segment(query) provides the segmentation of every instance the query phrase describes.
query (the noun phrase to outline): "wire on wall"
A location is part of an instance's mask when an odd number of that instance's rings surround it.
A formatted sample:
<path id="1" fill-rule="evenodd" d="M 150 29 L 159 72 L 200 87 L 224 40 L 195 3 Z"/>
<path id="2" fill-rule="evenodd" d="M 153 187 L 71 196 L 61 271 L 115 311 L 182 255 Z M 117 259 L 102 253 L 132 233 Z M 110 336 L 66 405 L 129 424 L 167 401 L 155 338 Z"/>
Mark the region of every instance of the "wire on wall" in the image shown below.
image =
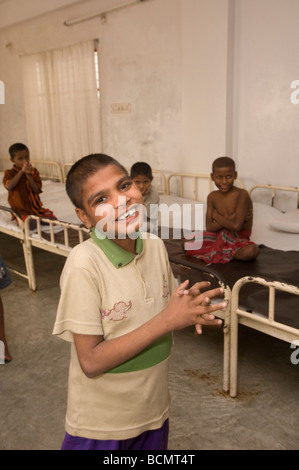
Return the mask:
<path id="1" fill-rule="evenodd" d="M 95 18 L 100 17 L 105 18 L 108 13 L 111 13 L 142 2 L 148 1 L 150 0 L 132 0 L 132 1 L 113 7 L 109 9 L 103 10 L 103 11 L 92 14 L 86 16 L 71 20 L 65 20 L 63 24 L 68 27 L 76 24 L 91 20 Z"/>

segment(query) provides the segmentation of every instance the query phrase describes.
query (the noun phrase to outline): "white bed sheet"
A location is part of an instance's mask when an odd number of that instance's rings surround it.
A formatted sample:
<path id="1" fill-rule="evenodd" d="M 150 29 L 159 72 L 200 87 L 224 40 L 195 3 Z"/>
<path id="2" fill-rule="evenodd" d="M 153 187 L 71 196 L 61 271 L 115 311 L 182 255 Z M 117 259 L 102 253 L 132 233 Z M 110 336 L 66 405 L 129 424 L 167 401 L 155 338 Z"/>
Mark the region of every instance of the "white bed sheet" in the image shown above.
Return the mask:
<path id="1" fill-rule="evenodd" d="M 299 251 L 299 234 L 293 233 L 282 232 L 271 227 L 270 222 L 282 212 L 265 204 L 254 202 L 254 212 L 253 227 L 251 239 L 258 244 L 263 244 L 274 249 L 279 249 L 284 251 L 293 250 Z M 206 208 L 206 202 L 196 201 L 179 197 L 167 195 L 160 195 L 160 204 L 174 208 L 173 211 L 166 212 L 166 219 L 164 219 L 159 210 L 159 224 L 166 224 L 173 228 L 181 228 L 187 231 L 204 228 L 204 224 Z M 73 205 L 66 194 L 65 184 L 47 180 L 43 182 L 43 191 L 40 196 L 43 206 L 52 210 L 59 220 L 73 224 L 81 224 L 80 220 L 77 216 Z M 0 225 L 18 232 L 19 230 L 16 222 L 11 220 L 11 213 L 0 210 Z M 2 183 L 0 186 L 0 205 L 8 206 L 7 199 L 7 192 Z M 195 213 L 200 211 L 200 215 L 195 218 Z M 3 172 L 0 172 L 1 183 L 3 177 Z"/>
<path id="2" fill-rule="evenodd" d="M 47 181 L 43 181 L 43 191 L 40 195 L 40 197 L 44 207 L 48 208 L 53 211 L 57 218 L 61 221 L 70 223 L 75 224 L 82 224 L 75 211 L 74 205 L 71 202 L 66 192 L 64 183 L 53 182 L 49 180 L 45 180 Z"/>
<path id="3" fill-rule="evenodd" d="M 274 249 L 278 249 L 284 251 L 294 250 L 299 252 L 299 234 L 283 232 L 272 228 L 270 224 L 273 219 L 282 214 L 279 210 L 265 204 L 254 202 L 253 207 L 254 214 L 251 240 L 260 245 L 262 244 Z M 180 226 L 188 230 L 190 226 L 184 226 L 184 221 L 181 215 L 184 207 L 184 209 L 188 208 L 187 215 L 191 214 L 191 220 L 194 221 L 194 213 L 197 208 L 196 204 L 201 204 L 203 217 L 205 220 L 206 203 L 173 196 L 162 195 L 160 198 L 160 202 L 169 206 L 177 204 L 180 208 L 177 214 L 174 214 L 170 222 L 170 226 L 177 228 Z M 192 232 L 194 229 L 194 223 L 191 228 Z M 205 222 L 203 222 L 203 227 L 205 227 Z"/>
<path id="4" fill-rule="evenodd" d="M 13 231 L 14 232 L 19 233 L 20 231 L 17 222 L 12 220 L 11 212 L 7 212 L 2 210 L 0 212 L 0 226 Z M 1 179 L 0 188 L 0 205 L 4 206 L 9 207 L 7 200 L 8 194 L 8 193 L 4 186 L 2 181 L 3 181 L 4 172 L 0 172 L 0 181 Z"/>
<path id="5" fill-rule="evenodd" d="M 73 205 L 67 196 L 64 183 L 53 182 L 53 181 L 47 180 L 43 181 L 42 192 L 40 196 L 43 206 L 53 211 L 57 218 L 61 221 L 73 224 L 81 224 L 80 220 L 77 216 Z M 0 211 L 0 225 L 17 232 L 19 231 L 16 221 L 11 221 L 11 214 L 8 212 Z M 2 183 L 0 186 L 0 205 L 9 207 L 7 200 L 8 194 Z M 1 183 L 3 178 L 3 172 L 0 172 Z"/>
<path id="6" fill-rule="evenodd" d="M 295 233 L 282 232 L 271 227 L 271 221 L 277 217 L 277 216 L 282 214 L 279 210 L 264 204 L 253 202 L 254 211 L 253 226 L 251 240 L 258 244 L 262 244 L 272 248 L 284 251 L 294 250 L 299 252 L 299 234 Z"/>
<path id="7" fill-rule="evenodd" d="M 175 229 L 182 229 L 187 231 L 202 230 L 204 227 L 206 204 L 202 202 L 171 195 L 160 195 L 159 220 L 159 226 L 168 226 Z M 165 211 L 162 209 L 166 207 Z"/>

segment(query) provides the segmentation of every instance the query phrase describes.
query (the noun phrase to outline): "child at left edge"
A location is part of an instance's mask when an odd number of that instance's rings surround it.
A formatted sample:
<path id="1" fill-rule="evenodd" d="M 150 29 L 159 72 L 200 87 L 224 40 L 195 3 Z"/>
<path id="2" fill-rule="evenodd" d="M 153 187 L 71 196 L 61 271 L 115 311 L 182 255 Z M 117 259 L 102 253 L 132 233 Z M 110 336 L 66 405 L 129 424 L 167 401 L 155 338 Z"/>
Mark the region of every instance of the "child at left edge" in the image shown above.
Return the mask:
<path id="1" fill-rule="evenodd" d="M 30 160 L 30 153 L 28 147 L 22 143 L 15 143 L 9 147 L 9 152 L 13 166 L 12 168 L 4 172 L 3 183 L 8 192 L 8 202 L 11 207 L 22 219 L 24 221 L 28 215 L 34 215 L 52 220 L 56 220 L 56 217 L 51 210 L 44 208 L 40 199 L 39 195 L 42 191 L 42 182 L 38 170 L 31 165 Z"/>
<path id="2" fill-rule="evenodd" d="M 66 185 L 67 192 L 75 207 L 76 213 L 87 228 L 91 229 L 91 238 L 73 248 L 68 257 L 61 278 L 61 294 L 53 334 L 71 343 L 71 357 L 68 378 L 68 397 L 65 423 L 66 433 L 62 446 L 63 450 L 167 450 L 169 412 L 168 367 L 172 341 L 172 332 L 194 324 L 199 335 L 203 324 L 219 326 L 222 322 L 211 313 L 227 307 L 224 301 L 211 305 L 211 298 L 224 294 L 221 288 L 200 292 L 210 284 L 206 282 L 197 283 L 188 290 L 188 280 L 176 287 L 163 241 L 157 237 L 139 233 L 138 228 L 143 222 L 143 202 L 142 195 L 123 166 L 114 158 L 101 154 L 85 156 L 75 163 L 68 174 Z M 114 228 L 115 237 L 110 237 L 108 227 L 110 223 Z M 109 213 L 109 206 L 114 209 L 111 218 L 104 216 Z M 103 221 L 102 232 L 98 233 L 100 225 Z"/>
<path id="3" fill-rule="evenodd" d="M 4 308 L 2 299 L 0 294 L 0 341 L 3 343 L 4 349 L 3 351 L 4 355 L 2 358 L 0 354 L 0 364 L 9 362 L 13 359 L 8 349 L 8 344 L 6 338 L 4 322 Z M 9 286 L 12 282 L 10 274 L 0 254 L 0 290 L 5 288 Z M 0 353 L 2 353 L 2 349 L 0 349 Z"/>

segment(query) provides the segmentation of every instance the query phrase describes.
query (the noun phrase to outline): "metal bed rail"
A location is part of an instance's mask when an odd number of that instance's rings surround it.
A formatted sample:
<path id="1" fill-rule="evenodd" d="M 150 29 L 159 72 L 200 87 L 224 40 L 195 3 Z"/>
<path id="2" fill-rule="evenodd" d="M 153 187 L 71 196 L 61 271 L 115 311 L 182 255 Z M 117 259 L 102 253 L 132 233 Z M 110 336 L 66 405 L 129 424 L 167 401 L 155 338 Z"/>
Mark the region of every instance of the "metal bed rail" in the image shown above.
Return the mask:
<path id="1" fill-rule="evenodd" d="M 32 288 L 32 276 L 30 270 L 31 263 L 28 256 L 28 252 L 26 243 L 25 228 L 23 220 L 19 216 L 17 213 L 10 208 L 0 205 L 0 210 L 7 212 L 11 214 L 11 216 L 15 217 L 17 225 L 17 230 L 13 230 L 12 228 L 6 227 L 1 227 L 1 232 L 5 234 L 13 237 L 19 240 L 22 246 L 23 253 L 24 257 L 25 269 L 25 273 L 16 269 L 12 266 L 6 264 L 8 269 L 21 277 L 27 279 L 30 288 Z"/>
<path id="2" fill-rule="evenodd" d="M 36 290 L 36 281 L 33 257 L 32 248 L 33 246 L 52 253 L 67 257 L 74 245 L 70 243 L 69 235 L 70 229 L 77 233 L 78 238 L 77 240 L 78 244 L 84 241 L 84 233 L 88 234 L 89 230 L 86 228 L 79 225 L 63 222 L 56 220 L 51 220 L 31 215 L 26 218 L 24 225 L 25 235 L 25 244 L 27 261 L 29 266 L 30 280 L 31 278 L 30 287 L 32 290 Z M 63 235 L 63 239 L 60 243 L 56 241 L 55 236 L 57 233 L 57 228 Z M 43 225 L 48 227 L 49 240 L 43 233 Z M 30 230 L 30 221 L 36 221 L 36 230 Z"/>
<path id="3" fill-rule="evenodd" d="M 231 397 L 237 397 L 238 367 L 238 328 L 239 324 L 244 325 L 251 328 L 284 341 L 292 343 L 299 339 L 299 329 L 286 325 L 275 320 L 275 310 L 276 290 L 282 291 L 299 296 L 299 288 L 293 285 L 283 283 L 275 281 L 268 281 L 262 278 L 248 276 L 239 279 L 234 285 L 232 289 L 231 300 L 230 325 L 230 384 L 229 388 Z M 256 283 L 269 289 L 268 316 L 263 316 L 258 313 L 252 313 L 246 310 L 239 305 L 239 296 L 241 288 L 247 283 Z"/>
<path id="4" fill-rule="evenodd" d="M 36 168 L 37 168 L 40 174 L 41 179 L 48 179 L 60 182 L 64 182 L 63 175 L 63 171 L 62 167 L 59 162 L 53 161 L 36 160 L 30 159 L 30 163 Z M 0 157 L 0 171 L 4 171 L 12 167 L 12 163 L 10 159 L 6 157 Z"/>
<path id="5" fill-rule="evenodd" d="M 253 186 L 249 189 L 249 193 L 252 198 L 252 196 L 253 192 L 259 189 L 263 189 L 271 191 L 271 205 L 273 208 L 275 204 L 275 200 L 277 196 L 278 191 L 286 192 L 290 192 L 297 193 L 297 209 L 299 209 L 299 188 L 297 187 L 291 187 L 283 186 L 268 184 L 258 184 Z"/>
<path id="6" fill-rule="evenodd" d="M 179 197 L 192 199 L 198 201 L 203 200 L 205 201 L 207 196 L 215 187 L 214 183 L 211 178 L 210 174 L 198 174 L 178 172 L 175 172 L 170 174 L 167 178 L 167 194 L 171 196 L 171 186 L 176 182 L 178 187 L 175 192 Z M 244 188 L 244 185 L 241 180 L 237 179 L 236 183 L 239 187 Z M 201 194 L 203 190 L 202 184 L 204 180 L 206 189 L 203 194 Z"/>
<path id="7" fill-rule="evenodd" d="M 167 179 L 163 171 L 161 170 L 156 169 L 152 169 L 153 179 L 154 184 L 157 188 L 159 192 L 159 194 L 167 194 Z M 66 181 L 67 175 L 69 171 L 73 164 L 74 163 L 65 163 L 62 167 L 63 179 L 64 183 Z M 130 168 L 126 167 L 127 171 L 130 172 Z"/>
<path id="8" fill-rule="evenodd" d="M 216 317 L 223 320 L 223 364 L 222 368 L 223 372 L 223 381 L 222 385 L 224 393 L 229 391 L 230 371 L 230 319 L 231 297 L 231 290 L 224 278 L 213 270 L 205 266 L 201 266 L 194 262 L 188 260 L 180 261 L 175 257 L 169 256 L 169 262 L 184 268 L 197 271 L 207 278 L 203 280 L 213 281 L 217 287 L 222 287 L 224 291 L 223 297 L 227 304 L 226 308 L 213 313 Z"/>

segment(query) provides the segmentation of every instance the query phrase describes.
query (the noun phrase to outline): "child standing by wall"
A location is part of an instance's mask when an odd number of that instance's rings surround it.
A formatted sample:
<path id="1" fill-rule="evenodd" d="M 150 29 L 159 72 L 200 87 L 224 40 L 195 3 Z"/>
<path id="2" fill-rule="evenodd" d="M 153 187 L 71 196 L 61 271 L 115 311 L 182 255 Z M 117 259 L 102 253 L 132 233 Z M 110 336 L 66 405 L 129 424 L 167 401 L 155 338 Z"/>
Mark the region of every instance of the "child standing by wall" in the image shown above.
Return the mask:
<path id="1" fill-rule="evenodd" d="M 75 163 L 68 174 L 66 186 L 68 195 L 74 204 L 78 215 L 87 228 L 91 228 L 91 238 L 74 248 L 67 259 L 61 278 L 61 296 L 53 333 L 71 342 L 71 361 L 69 373 L 68 400 L 66 419 L 66 434 L 62 449 L 135 450 L 167 449 L 169 406 L 168 377 L 168 364 L 172 341 L 172 331 L 195 324 L 197 333 L 201 333 L 201 324 L 218 325 L 222 323 L 210 313 L 226 307 L 223 302 L 210 306 L 211 298 L 222 294 L 223 289 L 216 289 L 203 293 L 199 290 L 206 288 L 208 283 L 199 283 L 187 290 L 188 281 L 176 288 L 163 241 L 156 237 L 143 236 L 137 231 L 143 220 L 143 204 L 142 195 L 123 166 L 111 157 L 101 154 L 95 154 L 83 158 Z M 114 226 L 114 238 L 108 235 Z"/>
<path id="2" fill-rule="evenodd" d="M 52 211 L 43 207 L 39 195 L 42 191 L 42 182 L 38 170 L 30 165 L 30 154 L 27 146 L 21 143 L 15 143 L 9 149 L 9 153 L 13 164 L 13 168 L 5 171 L 3 181 L 4 186 L 8 191 L 8 202 L 13 210 L 24 220 L 29 215 L 35 215 L 54 220 L 56 219 Z"/>
<path id="3" fill-rule="evenodd" d="M 234 259 L 245 261 L 255 259 L 259 253 L 259 248 L 250 239 L 253 220 L 253 205 L 250 196 L 246 190 L 233 186 L 237 176 L 234 160 L 228 157 L 220 157 L 213 162 L 211 177 L 215 184 L 218 190 L 213 191 L 208 195 L 206 217 L 206 230 L 203 234 L 203 243 L 201 249 L 192 249 L 193 242 L 187 242 L 185 246 L 187 254 L 212 264 L 222 263 L 226 263 Z"/>

